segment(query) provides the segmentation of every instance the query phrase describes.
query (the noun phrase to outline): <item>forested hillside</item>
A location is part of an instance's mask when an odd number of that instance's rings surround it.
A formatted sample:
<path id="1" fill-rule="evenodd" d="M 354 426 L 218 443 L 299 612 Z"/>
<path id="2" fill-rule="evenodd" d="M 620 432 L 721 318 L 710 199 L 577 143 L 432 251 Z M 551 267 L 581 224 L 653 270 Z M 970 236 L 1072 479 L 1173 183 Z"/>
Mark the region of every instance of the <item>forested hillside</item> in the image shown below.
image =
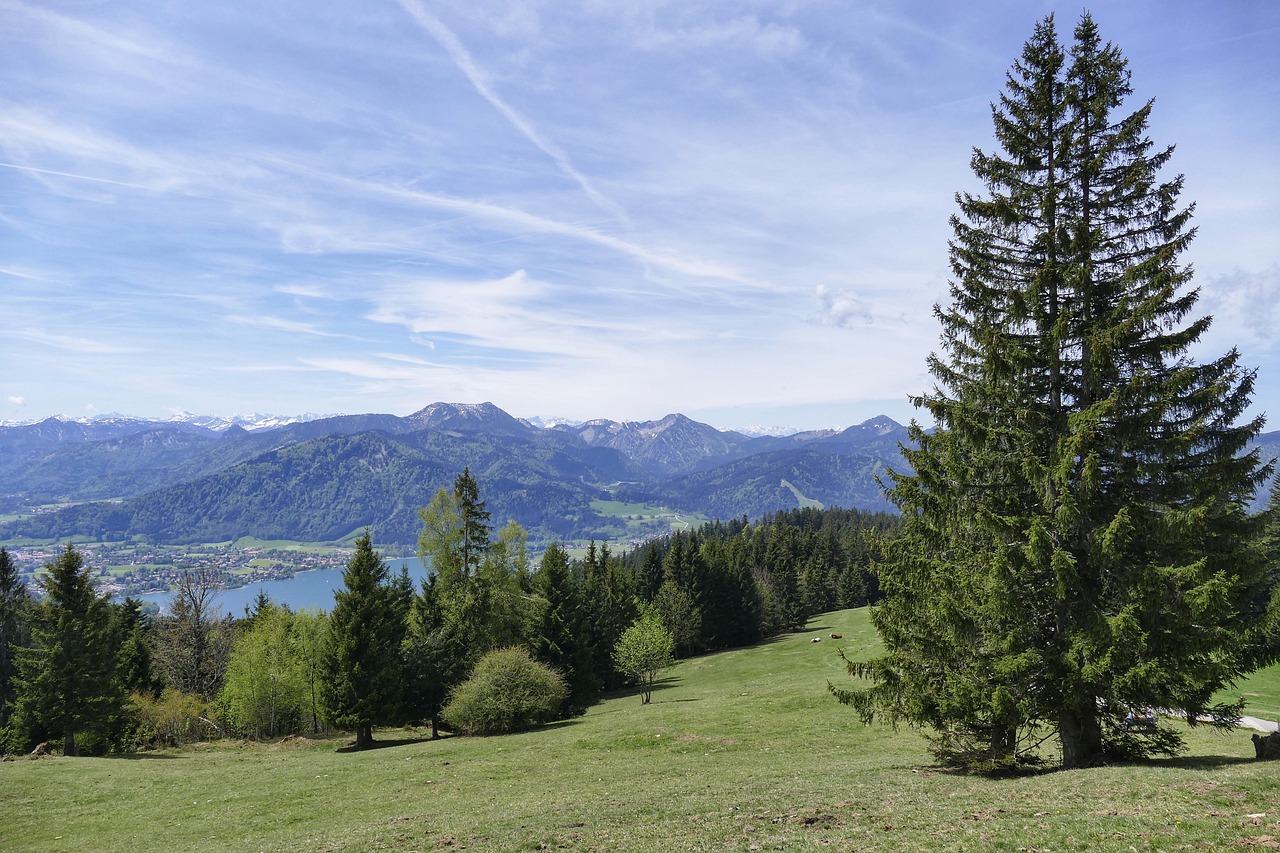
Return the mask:
<path id="1" fill-rule="evenodd" d="M 412 544 L 416 538 L 415 512 L 460 469 L 468 468 L 484 481 L 494 514 L 520 522 L 536 541 L 606 539 L 617 526 L 592 508 L 592 501 L 611 499 L 651 503 L 714 517 L 732 518 L 816 505 L 888 509 L 876 477 L 896 459 L 904 428 L 884 418 L 845 430 L 752 439 L 674 415 L 652 422 L 593 421 L 579 427 L 536 428 L 492 406 L 435 403 L 406 418 L 384 415 L 344 416 L 251 431 L 235 426 L 220 433 L 192 425 L 117 420 L 97 425 L 54 421 L 0 429 L 0 473 L 7 484 L 2 508 L 21 516 L 0 526 L 0 541 L 18 538 L 46 540 L 83 536 L 110 541 L 139 537 L 159 544 L 222 541 L 243 537 L 333 542 L 367 526 L 385 543 Z"/>

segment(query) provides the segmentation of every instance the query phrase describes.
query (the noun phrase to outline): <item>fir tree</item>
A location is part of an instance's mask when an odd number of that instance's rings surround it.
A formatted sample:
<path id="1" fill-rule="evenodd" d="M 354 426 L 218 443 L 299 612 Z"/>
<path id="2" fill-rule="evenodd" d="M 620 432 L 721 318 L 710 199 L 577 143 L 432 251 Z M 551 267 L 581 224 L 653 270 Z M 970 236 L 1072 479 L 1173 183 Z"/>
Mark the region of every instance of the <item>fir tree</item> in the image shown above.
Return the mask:
<path id="1" fill-rule="evenodd" d="M 1127 62 L 1084 15 L 1069 53 L 1060 46 L 1052 17 L 1038 24 L 993 111 L 998 152 L 975 152 L 971 164 L 987 194 L 957 196 L 960 212 L 953 220 L 951 303 L 939 309 L 943 353 L 928 359 L 936 388 L 914 401 L 933 417 L 937 431 L 911 426 L 910 474 L 892 473 L 892 495 L 906 519 L 906 532 L 880 573 L 885 602 L 873 616 L 888 649 L 885 657 L 850 669 L 875 681 L 869 690 L 836 692 L 868 717 L 878 713 L 934 727 L 940 757 L 969 767 L 1009 766 L 1047 733 L 1058 737 L 1066 767 L 1086 766 L 1107 755 L 1177 750 L 1178 734 L 1163 728 L 1137 738 L 1114 735 L 1129 709 L 1163 708 L 1232 725 L 1240 707 L 1214 702 L 1213 694 L 1258 662 L 1245 653 L 1264 565 L 1244 503 L 1267 473 L 1244 447 L 1261 430 L 1262 418 L 1237 423 L 1248 404 L 1254 378 L 1233 352 L 1201 365 L 1187 354 L 1209 325 L 1208 317 L 1188 320 L 1198 298 L 1179 256 L 1192 238 L 1191 209 L 1177 203 L 1183 179 L 1160 180 L 1173 149 L 1155 150 L 1146 135 L 1152 103 L 1117 114 L 1130 90 Z"/>
<path id="2" fill-rule="evenodd" d="M 635 592 L 635 574 L 623 568 L 619 560 L 612 559 L 606 544 L 601 547 L 583 567 L 583 610 L 587 632 L 586 644 L 591 654 L 591 668 L 605 690 L 620 686 L 621 680 L 614 666 L 612 651 L 621 635 L 636 617 L 637 598 Z"/>
<path id="3" fill-rule="evenodd" d="M 456 478 L 453 493 L 460 522 L 460 553 L 464 573 L 474 575 L 490 550 L 490 514 L 486 507 L 486 502 L 479 499 L 479 488 L 476 479 L 470 475 L 469 468 L 464 468 L 464 472 Z"/>
<path id="4" fill-rule="evenodd" d="M 587 636 L 588 624 L 578 585 L 571 571 L 567 554 L 554 541 L 544 553 L 533 582 L 536 591 L 546 602 L 533 644 L 535 657 L 562 673 L 568 688 L 564 710 L 580 714 L 598 698 L 602 684 L 592 668 Z"/>
<path id="5" fill-rule="evenodd" d="M 0 546 L 0 729 L 6 724 L 9 718 L 15 696 L 15 679 L 17 674 L 16 649 L 28 645 L 29 639 L 28 612 L 31 602 L 27 590 L 18 573 L 17 563 L 6 549 Z"/>
<path id="6" fill-rule="evenodd" d="M 112 617 L 108 594 L 97 594 L 81 555 L 69 544 L 56 562 L 46 564 L 46 574 L 38 582 L 45 598 L 31 609 L 31 646 L 21 650 L 18 659 L 19 673 L 15 716 L 31 740 L 62 737 L 64 755 L 77 755 L 77 735 L 104 735 L 119 713 L 122 697 L 115 679 L 116 650 L 112 643 Z"/>
<path id="7" fill-rule="evenodd" d="M 331 640 L 325 654 L 322 699 L 330 722 L 339 727 L 356 730 L 356 749 L 371 747 L 373 725 L 395 721 L 399 708 L 401 681 L 400 648 L 404 633 L 401 602 L 389 579 L 389 570 L 380 555 L 374 551 L 368 531 L 356 541 L 355 550 L 343 574 L 344 588 L 335 593 L 335 606 L 330 617 Z"/>

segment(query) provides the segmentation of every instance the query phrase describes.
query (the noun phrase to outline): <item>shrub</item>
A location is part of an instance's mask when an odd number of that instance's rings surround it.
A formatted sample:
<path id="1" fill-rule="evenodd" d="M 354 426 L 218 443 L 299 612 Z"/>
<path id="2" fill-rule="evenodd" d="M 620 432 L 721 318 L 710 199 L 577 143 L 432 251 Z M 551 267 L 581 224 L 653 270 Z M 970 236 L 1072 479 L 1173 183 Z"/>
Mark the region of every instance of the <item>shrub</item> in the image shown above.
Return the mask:
<path id="1" fill-rule="evenodd" d="M 136 693 L 131 696 L 130 702 L 137 720 L 135 742 L 138 749 L 169 747 L 202 740 L 213 736 L 216 732 L 213 725 L 206 719 L 207 707 L 200 697 L 167 687 L 158 697 L 150 694 Z"/>
<path id="2" fill-rule="evenodd" d="M 514 647 L 491 651 L 479 660 L 468 679 L 453 690 L 441 714 L 445 721 L 457 731 L 472 735 L 502 734 L 522 730 L 554 719 L 568 692 L 565 680 L 557 670 L 533 659 L 524 648 Z"/>

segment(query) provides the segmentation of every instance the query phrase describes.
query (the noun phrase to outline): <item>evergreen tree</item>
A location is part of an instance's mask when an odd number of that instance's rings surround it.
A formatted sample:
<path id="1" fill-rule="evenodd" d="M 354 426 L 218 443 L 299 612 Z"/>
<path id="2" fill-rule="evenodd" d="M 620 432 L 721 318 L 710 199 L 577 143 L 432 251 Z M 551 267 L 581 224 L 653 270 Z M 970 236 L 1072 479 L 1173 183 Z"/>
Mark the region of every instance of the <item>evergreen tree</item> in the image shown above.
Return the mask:
<path id="1" fill-rule="evenodd" d="M 662 551 L 657 541 L 650 541 L 644 546 L 642 562 L 638 572 L 637 592 L 642 601 L 651 601 L 657 593 L 665 578 Z"/>
<path id="2" fill-rule="evenodd" d="M 960 212 L 953 220 L 951 304 L 939 309 L 943 354 L 928 359 L 936 388 L 914 401 L 935 419 L 936 432 L 911 425 L 910 474 L 892 472 L 892 497 L 904 513 L 906 530 L 880 574 L 885 601 L 873 616 L 888 653 L 850 671 L 874 679 L 871 689 L 836 692 L 869 718 L 877 713 L 933 727 L 940 758 L 972 767 L 1009 766 L 1046 732 L 1058 736 L 1066 768 L 1094 763 L 1108 753 L 1140 754 L 1179 748 L 1177 733 L 1160 728 L 1137 738 L 1111 736 L 1129 709 L 1165 708 L 1230 726 L 1240 708 L 1212 700 L 1215 692 L 1258 662 L 1244 654 L 1264 565 L 1244 503 L 1267 473 L 1244 447 L 1262 428 L 1261 417 L 1237 425 L 1252 392 L 1253 373 L 1240 367 L 1236 351 L 1200 365 L 1187 352 L 1208 326 L 1208 317 L 1186 321 L 1198 298 L 1178 257 L 1191 239 L 1190 209 L 1177 204 L 1183 179 L 1159 180 L 1173 149 L 1154 150 L 1146 134 L 1152 102 L 1127 115 L 1116 114 L 1130 92 L 1127 62 L 1084 15 L 1069 54 L 1060 46 L 1052 16 L 1037 26 L 993 111 L 998 152 L 974 152 L 972 166 L 988 193 L 957 196 Z"/>
<path id="3" fill-rule="evenodd" d="M 15 696 L 15 680 L 17 675 L 16 650 L 29 642 L 28 610 L 31 604 L 30 597 L 18 573 L 17 563 L 6 549 L 0 546 L 0 729 L 6 724 L 10 716 Z"/>
<path id="4" fill-rule="evenodd" d="M 637 615 L 634 574 L 623 567 L 620 560 L 612 559 L 607 547 L 603 544 L 592 560 L 583 565 L 583 613 L 587 631 L 586 644 L 591 654 L 591 668 L 604 689 L 612 689 L 621 685 L 621 679 L 615 669 L 612 652 L 618 640 Z"/>
<path id="5" fill-rule="evenodd" d="M 358 539 L 343 575 L 344 588 L 335 593 L 335 606 L 330 616 L 331 641 L 325 657 L 322 697 L 328 720 L 337 727 L 355 729 L 357 750 L 371 747 L 373 725 L 395 721 L 401 696 L 400 646 L 405 632 L 399 604 L 385 563 L 373 547 L 368 531 Z"/>
<path id="6" fill-rule="evenodd" d="M 453 494 L 459 517 L 460 540 L 459 545 L 464 574 L 474 575 L 490 550 L 490 514 L 486 507 L 486 502 L 479 499 L 479 488 L 476 479 L 470 475 L 469 468 L 464 468 L 464 472 L 456 478 Z"/>
<path id="7" fill-rule="evenodd" d="M 163 687 L 153 673 L 150 634 L 150 621 L 142 614 L 140 601 L 129 596 L 125 601 L 112 607 L 111 644 L 117 651 L 116 677 L 123 694 L 157 692 Z"/>
<path id="8" fill-rule="evenodd" d="M 468 662 L 466 640 L 456 632 L 456 625 L 447 622 L 440 601 L 438 575 L 433 574 L 423 581 L 420 590 L 413 598 L 405 637 L 402 644 L 402 656 L 405 667 L 405 692 L 406 718 L 412 721 L 431 720 L 433 738 L 439 738 L 440 713 L 447 697 L 448 689 L 465 678 Z"/>
<path id="9" fill-rule="evenodd" d="M 38 581 L 45 598 L 31 609 L 32 646 L 21 650 L 18 659 L 19 674 L 15 718 L 27 732 L 30 740 L 61 736 L 64 755 L 76 756 L 78 735 L 103 736 L 118 715 L 123 697 L 115 680 L 116 650 L 112 644 L 110 595 L 96 593 L 81 555 L 69 544 L 56 562 L 46 564 L 46 574 Z"/>
<path id="10" fill-rule="evenodd" d="M 703 579 L 699 586 L 699 608 L 702 614 L 701 629 L 703 644 L 710 649 L 740 646 L 757 641 L 761 637 L 762 606 L 758 590 L 753 577 L 746 565 L 745 544 L 738 538 L 720 541 L 709 539 L 705 541 L 702 550 Z"/>
<path id="11" fill-rule="evenodd" d="M 587 636 L 588 625 L 577 583 L 571 571 L 567 554 L 554 541 L 544 553 L 534 580 L 535 591 L 547 602 L 533 642 L 533 650 L 536 657 L 561 673 L 568 688 L 565 698 L 565 710 L 579 714 L 597 700 L 602 684 L 592 668 Z"/>
<path id="12" fill-rule="evenodd" d="M 667 579 L 662 585 L 652 603 L 653 610 L 659 617 L 673 637 L 677 652 L 683 658 L 699 649 L 702 624 L 702 615 L 691 595 L 672 579 Z"/>
<path id="13" fill-rule="evenodd" d="M 467 469 L 456 478 L 452 493 L 442 488 L 419 514 L 424 525 L 419 538 L 419 555 L 429 562 L 434 573 L 412 600 L 404 646 L 409 696 L 409 713 L 412 719 L 431 719 L 434 735 L 447 691 L 461 682 L 483 654 L 493 649 L 524 643 L 537 617 L 527 593 L 527 534 L 520 525 L 511 522 L 499 533 L 498 542 L 490 542 L 489 514 L 479 496 L 478 485 Z"/>

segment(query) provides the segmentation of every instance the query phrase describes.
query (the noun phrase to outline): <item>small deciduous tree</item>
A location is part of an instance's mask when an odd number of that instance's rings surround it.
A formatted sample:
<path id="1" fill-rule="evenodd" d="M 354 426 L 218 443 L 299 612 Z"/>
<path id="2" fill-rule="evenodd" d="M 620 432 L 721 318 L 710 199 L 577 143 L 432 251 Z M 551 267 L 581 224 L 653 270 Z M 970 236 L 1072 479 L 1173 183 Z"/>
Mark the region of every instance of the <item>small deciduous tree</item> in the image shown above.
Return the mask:
<path id="1" fill-rule="evenodd" d="M 293 614 L 293 623 L 291 635 L 291 644 L 297 660 L 302 681 L 306 688 L 307 700 L 306 705 L 307 715 L 313 734 L 319 732 L 321 727 L 320 690 L 323 674 L 324 659 L 330 642 L 329 617 L 322 611 L 311 609 L 304 609 Z"/>
<path id="2" fill-rule="evenodd" d="M 652 690 L 659 673 L 674 662 L 675 642 L 671 633 L 657 613 L 651 611 L 645 613 L 623 632 L 614 649 L 614 661 L 618 670 L 640 685 L 642 704 L 650 703 Z"/>
<path id="3" fill-rule="evenodd" d="M 169 606 L 169 614 L 157 624 L 155 634 L 156 645 L 155 664 L 166 683 L 184 692 L 198 695 L 207 701 L 212 700 L 220 690 L 233 638 L 229 618 L 222 618 L 217 600 L 221 587 L 221 576 L 209 567 L 197 567 L 181 571 Z"/>
<path id="4" fill-rule="evenodd" d="M 248 627 L 235 640 L 227 667 L 224 685 L 219 695 L 217 705 L 233 730 L 259 739 L 297 732 L 309 707 L 308 689 L 301 660 L 294 639 L 294 614 L 283 608 L 272 605 L 259 608 Z"/>

